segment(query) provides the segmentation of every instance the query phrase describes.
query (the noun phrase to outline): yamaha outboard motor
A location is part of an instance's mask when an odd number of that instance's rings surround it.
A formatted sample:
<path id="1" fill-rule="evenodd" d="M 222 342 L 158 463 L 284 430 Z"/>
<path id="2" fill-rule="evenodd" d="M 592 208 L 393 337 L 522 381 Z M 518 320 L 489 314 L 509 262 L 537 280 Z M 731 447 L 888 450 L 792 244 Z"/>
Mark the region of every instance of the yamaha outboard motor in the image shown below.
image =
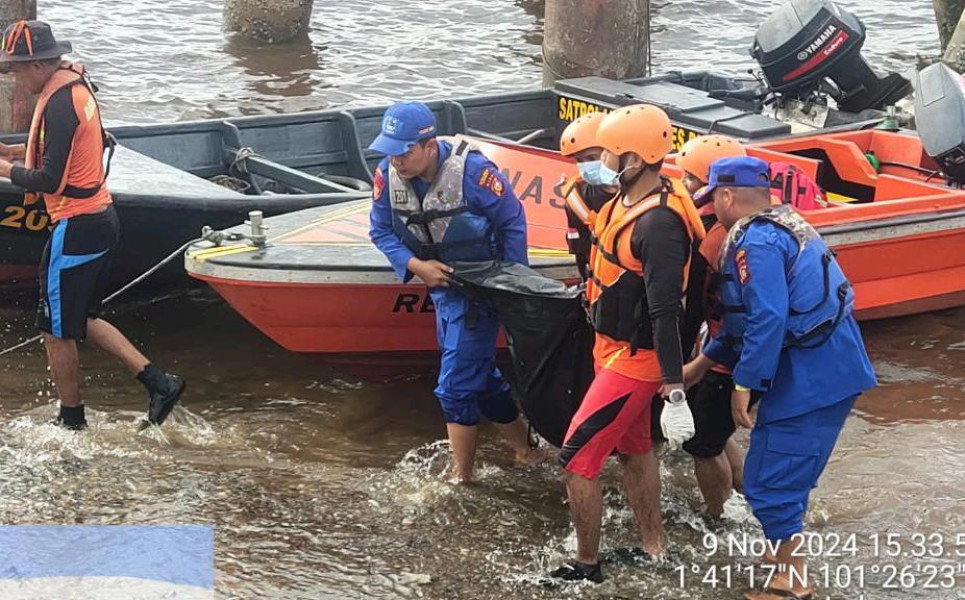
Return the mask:
<path id="1" fill-rule="evenodd" d="M 840 110 L 856 113 L 866 109 L 882 109 L 909 94 L 912 88 L 909 81 L 894 72 L 880 79 L 860 54 L 865 38 L 865 28 L 862 22 L 852 14 L 838 7 L 830 0 L 793 0 L 769 16 L 758 30 L 750 53 L 763 69 L 764 76 L 771 90 L 781 95 L 807 102 L 813 99 L 816 92 L 823 91 L 835 99 Z"/>
<path id="2" fill-rule="evenodd" d="M 956 72 L 942 63 L 936 63 L 924 69 L 917 74 L 916 80 L 915 115 L 918 133 L 926 153 L 938 162 L 943 172 L 950 182 L 961 185 L 965 182 L 965 80 Z"/>

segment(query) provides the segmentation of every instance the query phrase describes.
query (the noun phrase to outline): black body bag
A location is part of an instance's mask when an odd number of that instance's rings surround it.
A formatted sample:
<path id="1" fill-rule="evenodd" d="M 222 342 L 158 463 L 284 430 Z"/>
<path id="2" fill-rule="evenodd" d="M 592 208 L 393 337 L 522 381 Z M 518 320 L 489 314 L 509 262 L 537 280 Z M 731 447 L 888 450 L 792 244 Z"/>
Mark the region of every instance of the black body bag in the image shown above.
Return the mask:
<path id="1" fill-rule="evenodd" d="M 541 275 L 528 267 L 513 263 L 453 263 L 453 278 L 472 301 L 487 301 L 493 305 L 506 335 L 515 375 L 513 389 L 515 397 L 534 430 L 545 439 L 557 447 L 561 446 L 570 422 L 594 377 L 592 350 L 595 336 L 583 309 L 581 289 Z"/>

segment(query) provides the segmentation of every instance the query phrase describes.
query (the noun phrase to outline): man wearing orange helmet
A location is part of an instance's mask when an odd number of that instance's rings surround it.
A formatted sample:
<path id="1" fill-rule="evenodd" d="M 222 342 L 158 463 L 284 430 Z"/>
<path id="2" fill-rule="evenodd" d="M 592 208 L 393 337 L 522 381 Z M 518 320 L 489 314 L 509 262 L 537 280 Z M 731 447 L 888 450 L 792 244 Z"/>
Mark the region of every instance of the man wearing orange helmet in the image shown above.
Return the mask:
<path id="1" fill-rule="evenodd" d="M 714 365 L 711 372 L 694 384 L 692 377 L 693 365 L 684 368 L 685 384 L 688 388 L 688 400 L 695 420 L 695 436 L 683 444 L 683 449 L 693 456 L 698 484 L 711 516 L 720 517 L 733 488 L 742 491 L 743 461 L 740 450 L 731 438 L 736 428 L 730 411 L 730 396 L 733 385 L 730 370 L 722 365 Z M 699 255 L 695 258 L 703 263 L 704 283 L 701 296 L 703 317 L 707 324 L 710 339 L 722 329 L 719 289 L 718 254 L 728 232 L 718 221 L 708 197 L 702 203 L 696 203 L 707 232 L 699 247 Z M 684 171 L 683 184 L 692 196 L 707 184 L 711 165 L 722 158 L 747 156 L 744 147 L 735 139 L 721 135 L 708 135 L 692 139 L 685 144 L 677 156 L 676 164 Z"/>
<path id="2" fill-rule="evenodd" d="M 560 142 L 561 154 L 576 161 L 580 174 L 570 179 L 563 189 L 568 226 L 567 233 L 567 243 L 570 253 L 574 255 L 582 278 L 585 282 L 589 271 L 589 260 L 592 243 L 592 230 L 596 216 L 605 203 L 619 191 L 619 186 L 611 185 L 602 185 L 600 178 L 602 148 L 597 144 L 596 137 L 599 126 L 606 114 L 601 112 L 595 112 L 583 116 L 569 124 L 563 132 Z"/>
<path id="3" fill-rule="evenodd" d="M 595 242 L 591 252 L 592 271 L 587 286 L 590 317 L 596 332 L 594 353 L 597 375 L 572 420 L 559 457 L 567 475 L 567 492 L 578 539 L 576 559 L 551 573 L 556 579 L 602 581 L 599 552 L 602 511 L 602 491 L 598 476 L 607 457 L 616 450 L 622 466 L 625 491 L 638 523 L 642 544 L 641 556 L 659 556 L 665 553 L 667 541 L 661 518 L 659 466 L 651 446 L 651 398 L 660 391 L 668 398 L 660 424 L 671 445 L 679 444 L 693 435 L 693 423 L 683 389 L 683 354 L 680 329 L 693 240 L 703 237 L 704 229 L 686 190 L 660 175 L 663 158 L 672 151 L 672 127 L 668 116 L 657 107 L 636 104 L 616 110 L 600 121 L 596 141 L 602 148 L 601 183 L 620 186 L 622 192 L 602 208 L 594 223 Z"/>

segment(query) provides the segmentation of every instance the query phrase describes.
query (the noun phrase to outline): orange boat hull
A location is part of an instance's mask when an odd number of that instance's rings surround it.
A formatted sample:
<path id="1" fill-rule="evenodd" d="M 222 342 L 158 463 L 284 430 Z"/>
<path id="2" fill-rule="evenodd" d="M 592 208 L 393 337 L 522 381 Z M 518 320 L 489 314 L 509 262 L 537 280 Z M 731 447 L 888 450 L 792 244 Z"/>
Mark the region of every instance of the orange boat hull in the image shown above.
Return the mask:
<path id="1" fill-rule="evenodd" d="M 410 285 L 345 285 L 267 284 L 202 277 L 238 312 L 262 332 L 288 350 L 299 352 L 329 352 L 352 353 L 383 352 L 421 352 L 437 350 L 435 331 L 434 309 L 425 287 Z"/>
<path id="2" fill-rule="evenodd" d="M 426 289 L 417 285 L 352 285 L 270 284 L 200 277 L 208 283 L 239 313 L 266 335 L 290 351 L 308 353 L 432 352 L 436 350 L 434 311 Z M 896 317 L 965 305 L 965 230 L 950 234 L 923 235 L 897 241 L 877 242 L 836 247 L 838 258 L 845 272 L 851 274 L 856 296 L 856 316 L 860 321 Z M 920 256 L 932 256 L 931 271 L 921 271 Z"/>
<path id="3" fill-rule="evenodd" d="M 854 285 L 856 302 L 856 314 L 860 321 L 895 317 L 965 305 L 965 229 L 943 233 L 918 235 L 906 238 L 835 247 L 839 263 Z"/>

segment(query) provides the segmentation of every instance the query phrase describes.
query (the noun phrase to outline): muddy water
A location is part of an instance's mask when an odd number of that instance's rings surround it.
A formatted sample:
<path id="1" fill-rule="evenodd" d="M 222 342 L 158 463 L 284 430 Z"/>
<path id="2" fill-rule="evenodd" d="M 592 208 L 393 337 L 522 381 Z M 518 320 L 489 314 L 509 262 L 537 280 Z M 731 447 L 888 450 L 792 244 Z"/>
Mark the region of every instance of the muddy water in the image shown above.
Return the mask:
<path id="1" fill-rule="evenodd" d="M 40 16 L 54 22 L 56 35 L 74 41 L 76 57 L 88 64 L 102 90 L 100 97 L 107 119 L 113 123 L 194 119 L 230 115 L 295 111 L 390 102 L 402 95 L 414 98 L 440 98 L 514 91 L 540 85 L 543 0 L 316 0 L 308 39 L 286 46 L 261 46 L 225 38 L 220 29 L 222 0 L 48 0 L 40 3 Z M 782 3 L 777 0 L 677 0 L 654 3 L 652 50 L 655 71 L 713 68 L 743 75 L 752 63 L 747 51 L 761 17 Z M 870 32 L 864 53 L 875 66 L 906 70 L 918 54 L 937 53 L 937 29 L 929 0 L 853 0 L 840 3 L 863 18 Z"/>
<path id="2" fill-rule="evenodd" d="M 142 389 L 100 353 L 84 349 L 84 393 L 93 411 L 94 428 L 82 436 L 67 434 L 44 424 L 56 407 L 39 346 L 0 363 L 0 523 L 214 523 L 217 528 L 217 588 L 224 598 L 559 598 L 738 598 L 742 585 L 735 574 L 730 588 L 701 581 L 712 567 L 738 569 L 752 563 L 742 549 L 725 545 L 760 533 L 741 500 L 732 500 L 724 526 L 710 526 L 702 518 L 689 462 L 676 453 L 664 455 L 664 508 L 676 562 L 661 567 L 610 565 L 608 583 L 595 588 L 546 589 L 539 577 L 574 549 L 561 487 L 555 468 L 514 469 L 492 431 L 483 432 L 481 484 L 469 489 L 447 484 L 444 432 L 432 397 L 432 369 L 415 369 L 380 382 L 281 351 L 206 292 L 172 297 L 140 300 L 122 307 L 111 317 L 148 348 L 156 361 L 188 377 L 191 393 L 162 434 L 132 432 L 143 407 Z M 829 549 L 811 564 L 840 574 L 866 568 L 866 598 L 899 598 L 909 590 L 881 588 L 887 581 L 871 569 L 956 565 L 965 559 L 873 556 L 872 535 L 942 534 L 952 554 L 958 533 L 965 533 L 965 478 L 960 474 L 965 440 L 965 337 L 960 326 L 965 312 L 960 310 L 867 325 L 864 330 L 883 386 L 862 398 L 817 493 L 810 519 L 815 532 L 856 536 L 855 556 L 838 556 Z M 607 473 L 606 547 L 633 544 L 632 519 L 618 491 L 616 471 Z M 0 342 L 5 346 L 28 332 L 26 312 L 6 309 Z M 923 580 L 908 585 L 921 598 L 960 598 L 961 580 L 953 590 L 923 589 Z M 857 583 L 850 590 L 828 591 L 831 598 L 856 598 Z M 681 588 L 678 564 L 690 569 Z M 713 554 L 707 536 L 714 535 L 719 547 Z"/>
<path id="3" fill-rule="evenodd" d="M 481 482 L 470 489 L 447 484 L 444 431 L 434 399 L 432 366 L 409 367 L 393 376 L 370 365 L 333 365 L 283 352 L 206 291 L 128 301 L 110 316 L 159 363 L 186 376 L 190 386 L 184 405 L 162 432 L 133 433 L 144 405 L 142 388 L 97 350 L 83 349 L 83 392 L 91 409 L 92 430 L 78 437 L 44 425 L 57 408 L 40 346 L 0 358 L 0 523 L 213 523 L 217 528 L 217 588 L 221 598 L 309 599 L 326 598 L 739 598 L 753 558 L 729 544 L 760 533 L 739 497 L 729 503 L 724 525 L 709 525 L 702 517 L 689 462 L 678 454 L 663 455 L 664 505 L 675 561 L 658 566 L 608 565 L 609 582 L 597 587 L 544 588 L 539 578 L 572 552 L 574 545 L 557 470 L 550 466 L 516 470 L 490 429 L 483 432 Z M 218 23 L 219 3 L 212 0 L 49 0 L 40 9 L 65 37 L 73 38 L 104 88 L 102 98 L 112 122 L 155 121 L 384 102 L 397 96 L 438 97 L 513 90 L 539 82 L 540 2 L 528 0 L 425 2 L 317 1 L 310 40 L 283 48 L 266 49 L 222 39 Z M 854 551 L 828 548 L 810 562 L 832 598 L 962 598 L 965 585 L 959 575 L 958 534 L 965 534 L 965 475 L 965 309 L 865 325 L 867 342 L 883 385 L 861 399 L 815 497 L 810 526 L 820 534 L 854 535 Z M 657 64 L 667 69 L 713 64 L 737 73 L 743 67 L 754 22 L 776 2 L 681 0 L 658 5 L 654 48 Z M 927 0 L 882 0 L 847 3 L 869 23 L 868 56 L 877 65 L 907 68 L 917 53 L 934 51 L 936 33 Z M 633 544 L 632 519 L 619 493 L 616 471 L 607 471 L 605 548 Z M 0 304 L 0 349 L 31 335 L 30 293 L 15 297 L 5 293 Z M 941 535 L 946 556 L 918 558 L 911 539 L 916 534 Z M 903 556 L 887 556 L 886 534 L 901 535 Z M 928 569 L 957 576 L 949 590 Z M 707 576 L 717 568 L 717 585 Z"/>

